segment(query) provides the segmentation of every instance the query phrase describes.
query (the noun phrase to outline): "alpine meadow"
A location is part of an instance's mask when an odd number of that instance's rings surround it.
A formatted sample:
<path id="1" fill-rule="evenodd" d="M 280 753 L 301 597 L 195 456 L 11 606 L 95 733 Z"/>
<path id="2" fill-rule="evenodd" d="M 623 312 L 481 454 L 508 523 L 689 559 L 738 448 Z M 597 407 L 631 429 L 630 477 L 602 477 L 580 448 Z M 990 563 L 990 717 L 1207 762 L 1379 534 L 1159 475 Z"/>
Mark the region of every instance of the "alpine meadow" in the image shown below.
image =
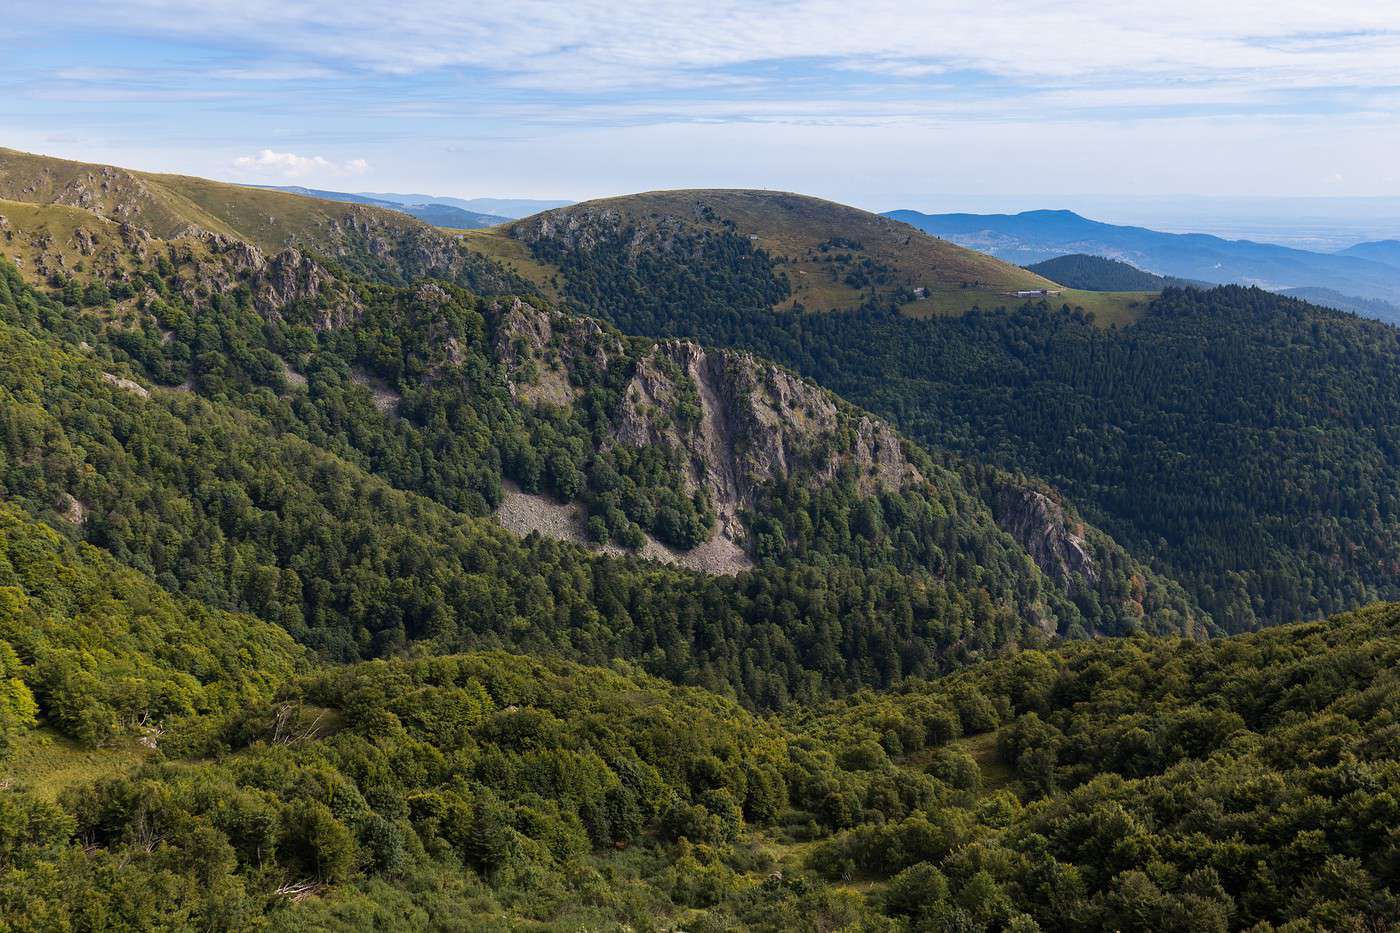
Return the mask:
<path id="1" fill-rule="evenodd" d="M 936 10 L 794 4 L 462 5 L 83 3 L 51 15 L 15 10 L 0 147 L 0 931 L 887 931 L 891 933 L 1386 933 L 1400 930 L 1400 328 L 1400 138 L 1394 135 L 1400 19 L 1385 11 L 1176 0 L 1152 9 L 935 4 Z"/>

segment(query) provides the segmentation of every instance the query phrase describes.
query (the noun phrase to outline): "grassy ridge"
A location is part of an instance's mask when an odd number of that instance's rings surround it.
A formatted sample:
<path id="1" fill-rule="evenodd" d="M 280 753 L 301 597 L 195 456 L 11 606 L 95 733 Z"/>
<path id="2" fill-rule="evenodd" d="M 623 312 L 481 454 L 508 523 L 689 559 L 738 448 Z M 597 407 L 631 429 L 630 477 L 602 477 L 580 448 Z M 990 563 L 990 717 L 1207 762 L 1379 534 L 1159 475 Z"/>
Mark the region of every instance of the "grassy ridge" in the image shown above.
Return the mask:
<path id="1" fill-rule="evenodd" d="M 523 280 L 506 274 L 486 257 L 466 250 L 461 239 L 403 213 L 369 205 L 325 200 L 274 190 L 229 184 L 195 177 L 137 172 L 115 167 L 76 162 L 0 148 L 0 199 L 66 211 L 75 207 L 160 240 L 195 239 L 211 234 L 243 241 L 270 255 L 291 247 L 309 252 L 367 278 L 403 283 L 427 276 L 448 280 L 495 294 L 530 290 Z M 34 239 L 44 224 L 63 224 L 46 213 L 35 217 L 32 213 L 11 221 L 11 238 Z M 31 268 L 24 269 L 33 281 L 75 274 L 74 265 L 61 265 L 36 276 Z M 55 246 L 70 253 L 78 245 L 69 238 Z"/>
<path id="2" fill-rule="evenodd" d="M 194 227 L 246 240 L 266 251 L 275 251 L 298 240 L 309 242 L 324 241 L 326 227 L 360 213 L 398 228 L 420 225 L 415 219 L 391 211 L 230 184 L 195 177 L 149 173 L 0 149 L 0 198 L 37 204 L 54 204 L 78 207 L 116 222 L 128 222 L 163 240 L 175 237 Z"/>
<path id="3" fill-rule="evenodd" d="M 779 309 L 845 310 L 894 300 L 913 313 L 936 313 L 1013 302 L 1017 290 L 1056 289 L 1055 283 L 1018 267 L 925 234 L 906 225 L 855 208 L 791 193 L 736 190 L 657 191 L 595 201 L 556 210 L 475 236 L 483 243 L 525 236 L 542 222 L 565 227 L 571 218 L 603 216 L 636 230 L 677 223 L 686 229 L 733 234 L 746 239 L 772 257 L 775 271 L 791 285 L 787 297 L 773 306 Z M 548 266 L 532 268 L 522 265 L 520 271 L 542 285 L 553 283 L 559 271 Z M 493 247 L 497 256 L 512 252 L 504 245 Z"/>

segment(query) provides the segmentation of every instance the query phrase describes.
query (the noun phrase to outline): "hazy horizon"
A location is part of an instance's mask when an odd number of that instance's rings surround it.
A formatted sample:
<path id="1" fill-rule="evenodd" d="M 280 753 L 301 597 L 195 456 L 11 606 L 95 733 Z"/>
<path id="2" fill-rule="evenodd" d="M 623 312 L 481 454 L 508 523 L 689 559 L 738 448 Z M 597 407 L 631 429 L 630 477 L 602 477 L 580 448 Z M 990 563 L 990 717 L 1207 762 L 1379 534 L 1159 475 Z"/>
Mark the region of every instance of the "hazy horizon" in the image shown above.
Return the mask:
<path id="1" fill-rule="evenodd" d="M 891 192 L 951 192 L 973 200 L 1023 190 L 1063 199 L 1088 190 L 1109 197 L 1400 197 L 1400 7 L 1341 1 L 1322 8 L 1298 2 L 1175 3 L 993 2 L 979 5 L 870 3 L 856 9 L 824 0 L 745 4 L 484 2 L 465 8 L 445 0 L 419 0 L 386 10 L 371 3 L 209 2 L 193 7 L 164 0 L 127 2 L 116 17 L 108 5 L 83 0 L 55 6 L 18 5 L 0 26 L 8 54 L 0 69 L 0 138 L 9 146 L 66 157 L 245 182 L 373 191 L 421 190 L 449 195 L 581 199 L 660 187 L 777 187 L 888 210 Z"/>
<path id="2" fill-rule="evenodd" d="M 1400 238 L 1400 197 L 1296 198 L 1201 196 L 1197 195 L 1117 196 L 1092 193 L 971 195 L 943 192 L 876 196 L 852 199 L 849 204 L 879 213 L 903 209 L 932 213 L 1012 214 L 1038 210 L 1070 210 L 1095 221 L 1130 226 L 1141 226 L 1172 233 L 1206 233 L 1230 239 L 1243 239 L 1313 250 L 1334 251 L 1365 241 Z M 577 198 L 546 199 L 516 198 L 510 194 L 415 190 L 400 192 L 466 200 L 585 200 Z M 387 192 L 344 188 L 345 192 L 370 197 Z"/>

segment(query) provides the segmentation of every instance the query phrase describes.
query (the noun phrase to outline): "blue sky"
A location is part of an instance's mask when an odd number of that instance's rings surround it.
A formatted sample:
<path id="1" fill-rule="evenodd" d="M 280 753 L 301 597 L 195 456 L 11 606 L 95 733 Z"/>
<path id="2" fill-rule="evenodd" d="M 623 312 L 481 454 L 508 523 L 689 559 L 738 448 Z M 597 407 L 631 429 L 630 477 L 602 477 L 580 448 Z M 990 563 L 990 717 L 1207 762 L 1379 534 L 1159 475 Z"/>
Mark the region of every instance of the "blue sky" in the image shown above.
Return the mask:
<path id="1" fill-rule="evenodd" d="M 1117 195 L 1400 196 L 1400 3 L 1197 0 L 940 3 L 732 2 L 691 3 L 499 2 L 312 3 L 295 1 L 71 3 L 13 3 L 0 20 L 0 144 L 63 156 L 247 182 L 446 194 L 583 198 L 659 187 L 732 186 L 796 189 L 874 208 L 949 206 L 948 197 Z"/>

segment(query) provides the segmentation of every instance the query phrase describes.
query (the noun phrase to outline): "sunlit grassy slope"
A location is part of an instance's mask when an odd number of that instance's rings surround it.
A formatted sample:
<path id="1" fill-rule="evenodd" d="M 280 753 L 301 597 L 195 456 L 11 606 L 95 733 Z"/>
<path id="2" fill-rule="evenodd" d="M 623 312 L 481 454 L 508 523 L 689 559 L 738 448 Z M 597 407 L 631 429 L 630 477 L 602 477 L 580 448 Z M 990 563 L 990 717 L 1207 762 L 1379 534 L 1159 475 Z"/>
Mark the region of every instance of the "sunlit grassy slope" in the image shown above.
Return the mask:
<path id="1" fill-rule="evenodd" d="M 792 285 L 792 294 L 776 308 L 781 311 L 799 305 L 814 312 L 857 309 L 871 300 L 896 300 L 912 291 L 917 297 L 899 302 L 905 313 L 918 317 L 961 313 L 975 306 L 985 309 L 1024 303 L 1017 292 L 1047 290 L 1050 303 L 1068 303 L 1094 312 L 1101 323 L 1126 323 L 1135 317 L 1132 305 L 1140 303 L 1146 295 L 1069 291 L 1030 271 L 924 233 L 903 223 L 852 207 L 792 193 L 750 190 L 680 190 L 653 192 L 592 201 L 543 214 L 559 222 L 584 213 L 611 213 L 638 228 L 675 221 L 699 229 L 730 229 L 767 251 Z M 513 265 L 520 274 L 551 291 L 564 280 L 558 270 L 533 258 L 517 237 L 540 216 L 469 234 L 472 247 Z"/>
<path id="2" fill-rule="evenodd" d="M 80 208 L 116 222 L 128 222 L 159 238 L 173 238 L 194 228 L 244 239 L 266 251 L 275 250 L 294 243 L 325 244 L 334 226 L 354 217 L 365 217 L 390 229 L 428 228 L 421 221 L 403 214 L 371 206 L 330 201 L 284 192 L 229 184 L 196 177 L 141 172 L 110 166 L 78 162 L 0 148 L 0 198 L 40 205 L 64 205 Z"/>

